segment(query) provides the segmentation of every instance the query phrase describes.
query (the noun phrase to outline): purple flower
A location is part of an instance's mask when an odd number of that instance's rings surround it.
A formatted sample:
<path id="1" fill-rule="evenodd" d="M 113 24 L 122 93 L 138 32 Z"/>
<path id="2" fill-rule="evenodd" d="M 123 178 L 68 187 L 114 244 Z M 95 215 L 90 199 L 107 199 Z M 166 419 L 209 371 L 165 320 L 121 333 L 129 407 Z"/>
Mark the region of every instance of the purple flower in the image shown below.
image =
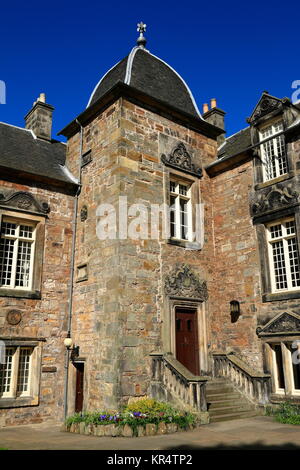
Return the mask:
<path id="1" fill-rule="evenodd" d="M 140 417 L 141 416 L 141 412 L 135 412 L 132 414 L 136 417 Z"/>

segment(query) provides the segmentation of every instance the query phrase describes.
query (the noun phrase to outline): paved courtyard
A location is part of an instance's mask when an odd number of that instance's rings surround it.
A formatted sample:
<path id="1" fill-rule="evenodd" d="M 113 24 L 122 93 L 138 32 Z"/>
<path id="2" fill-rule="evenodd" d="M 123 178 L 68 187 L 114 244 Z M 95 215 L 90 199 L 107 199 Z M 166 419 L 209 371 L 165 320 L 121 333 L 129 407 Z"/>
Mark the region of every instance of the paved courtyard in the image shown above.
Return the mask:
<path id="1" fill-rule="evenodd" d="M 74 449 L 79 450 L 162 450 L 179 449 L 183 450 L 194 449 L 242 449 L 246 450 L 251 449 L 277 449 L 300 450 L 300 427 L 281 424 L 268 417 L 257 417 L 253 418 L 210 424 L 189 432 L 179 432 L 171 435 L 135 438 L 121 438 L 85 436 L 77 434 L 73 434 L 60 431 L 60 424 L 41 424 L 0 428 L 0 448 L 6 448 L 10 450 L 70 450 Z"/>

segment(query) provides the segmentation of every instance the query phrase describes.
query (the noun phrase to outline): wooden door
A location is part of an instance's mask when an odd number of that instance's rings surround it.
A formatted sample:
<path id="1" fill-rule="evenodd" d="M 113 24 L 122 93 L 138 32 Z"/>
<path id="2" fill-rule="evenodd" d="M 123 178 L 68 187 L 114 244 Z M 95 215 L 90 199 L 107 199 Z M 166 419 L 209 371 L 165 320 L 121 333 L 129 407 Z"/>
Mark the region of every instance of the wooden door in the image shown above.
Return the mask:
<path id="1" fill-rule="evenodd" d="M 83 408 L 83 400 L 84 394 L 83 396 L 84 388 L 84 363 L 75 363 L 76 371 L 76 382 L 75 403 L 75 412 L 81 412 Z"/>
<path id="2" fill-rule="evenodd" d="M 198 332 L 197 325 L 197 311 L 192 309 L 176 308 L 175 312 L 176 346 L 176 359 L 180 362 L 191 372 L 195 375 L 200 375 L 199 362 Z"/>

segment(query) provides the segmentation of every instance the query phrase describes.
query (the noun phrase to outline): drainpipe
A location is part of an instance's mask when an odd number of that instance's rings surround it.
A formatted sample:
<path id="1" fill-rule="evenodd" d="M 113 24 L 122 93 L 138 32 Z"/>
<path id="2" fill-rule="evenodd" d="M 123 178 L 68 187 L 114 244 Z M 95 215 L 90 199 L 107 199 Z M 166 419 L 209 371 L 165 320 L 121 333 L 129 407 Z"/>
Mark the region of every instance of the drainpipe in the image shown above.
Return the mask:
<path id="1" fill-rule="evenodd" d="M 67 338 L 71 338 L 72 316 L 73 301 L 74 279 L 75 255 L 76 242 L 77 226 L 78 204 L 78 200 L 81 190 L 81 162 L 82 158 L 83 138 L 83 128 L 80 122 L 76 118 L 76 122 L 80 127 L 80 146 L 78 167 L 78 188 L 75 197 L 73 217 L 72 226 L 73 226 L 71 254 L 70 282 L 69 289 L 69 300 L 68 317 L 67 334 Z M 68 378 L 69 370 L 70 354 L 70 350 L 67 348 L 65 358 L 65 370 L 64 393 L 64 418 L 66 419 L 68 411 Z"/>

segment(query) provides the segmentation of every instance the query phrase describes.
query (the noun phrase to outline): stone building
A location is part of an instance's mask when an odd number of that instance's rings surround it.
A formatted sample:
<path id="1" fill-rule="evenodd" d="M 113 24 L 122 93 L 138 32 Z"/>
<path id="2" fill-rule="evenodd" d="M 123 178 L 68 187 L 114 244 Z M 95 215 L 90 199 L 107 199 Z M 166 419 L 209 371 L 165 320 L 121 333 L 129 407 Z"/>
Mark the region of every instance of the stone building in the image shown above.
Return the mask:
<path id="1" fill-rule="evenodd" d="M 248 127 L 226 139 L 224 115 L 213 100 L 200 112 L 186 83 L 171 67 L 148 51 L 142 25 L 138 42 L 129 55 L 108 71 L 95 87 L 85 110 L 60 132 L 67 138 L 67 145 L 51 139 L 52 108 L 41 95 L 27 116 L 25 130 L 0 123 L 0 206 L 1 228 L 0 251 L 0 336 L 6 352 L 0 375 L 0 425 L 59 419 L 75 411 L 114 408 L 134 397 L 149 395 L 174 402 L 201 412 L 203 421 L 218 420 L 256 414 L 261 406 L 288 398 L 297 401 L 300 396 L 300 376 L 297 341 L 300 337 L 299 206 L 300 136 L 300 108 L 286 99 L 279 99 L 264 91 L 248 121 Z"/>

